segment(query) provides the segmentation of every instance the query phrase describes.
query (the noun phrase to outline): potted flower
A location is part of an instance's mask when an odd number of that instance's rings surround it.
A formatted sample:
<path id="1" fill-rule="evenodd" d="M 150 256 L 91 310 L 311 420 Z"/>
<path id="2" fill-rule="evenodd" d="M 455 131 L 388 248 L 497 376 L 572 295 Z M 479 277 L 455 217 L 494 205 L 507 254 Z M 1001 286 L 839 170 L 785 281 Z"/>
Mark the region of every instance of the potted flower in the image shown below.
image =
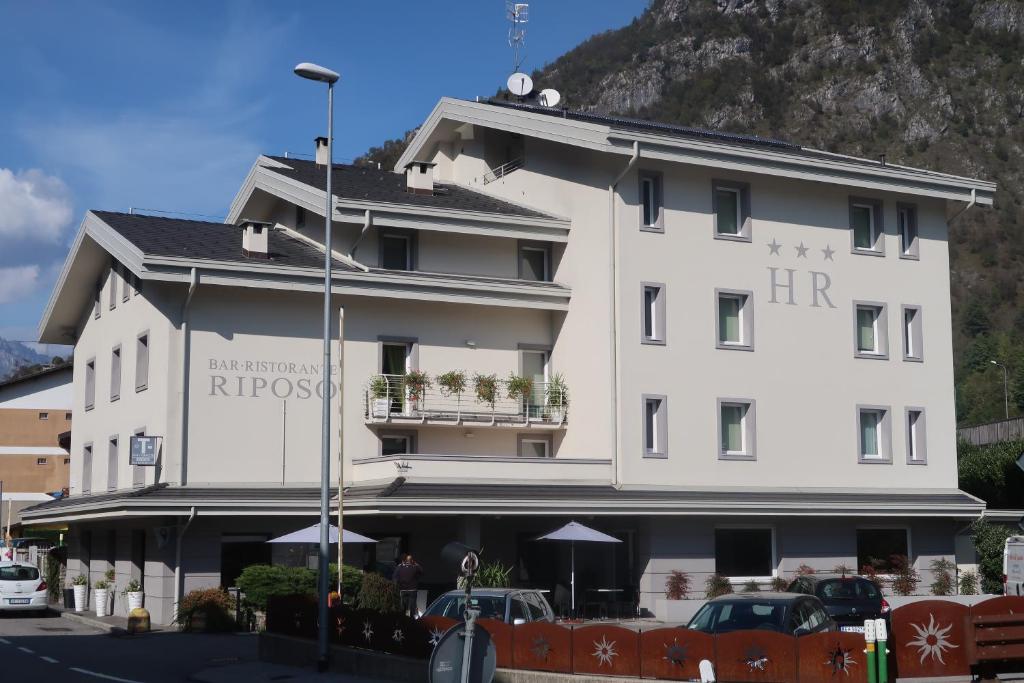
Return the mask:
<path id="1" fill-rule="evenodd" d="M 559 373 L 554 373 L 548 382 L 547 397 L 550 418 L 552 422 L 563 423 L 569 400 L 567 387 L 563 376 Z"/>
<path id="2" fill-rule="evenodd" d="M 408 395 L 408 398 L 414 408 L 418 408 L 426 393 L 432 384 L 429 376 L 425 373 L 418 371 L 410 371 L 405 374 L 403 383 Z"/>
<path id="3" fill-rule="evenodd" d="M 127 609 L 129 613 L 134 609 L 142 607 L 144 594 L 142 590 L 140 582 L 136 579 L 131 579 L 121 593 L 127 597 Z"/>
<path id="4" fill-rule="evenodd" d="M 113 570 L 108 570 L 103 579 L 97 580 L 94 584 L 94 608 L 97 617 L 109 616 L 109 601 L 113 584 Z"/>
<path id="5" fill-rule="evenodd" d="M 449 398 L 454 394 L 457 399 L 457 412 L 461 416 L 461 396 L 465 389 L 467 384 L 465 372 L 458 370 L 452 370 L 439 375 L 436 378 L 442 396 Z"/>
<path id="6" fill-rule="evenodd" d="M 385 418 L 389 416 L 390 397 L 389 399 L 390 390 L 388 379 L 382 375 L 376 375 L 371 379 L 369 387 L 371 398 L 371 414 L 373 418 Z"/>
<path id="7" fill-rule="evenodd" d="M 74 599 L 74 607 L 76 612 L 84 612 L 86 608 L 88 584 L 88 580 L 85 575 L 79 574 L 72 579 L 72 584 Z"/>
<path id="8" fill-rule="evenodd" d="M 508 399 L 517 400 L 522 408 L 528 403 L 532 392 L 533 382 L 531 378 L 513 374 L 509 375 L 505 382 Z"/>
<path id="9" fill-rule="evenodd" d="M 474 377 L 474 389 L 478 401 L 490 405 L 492 414 L 493 414 L 498 394 L 498 381 L 495 375 L 486 375 L 476 374 Z"/>

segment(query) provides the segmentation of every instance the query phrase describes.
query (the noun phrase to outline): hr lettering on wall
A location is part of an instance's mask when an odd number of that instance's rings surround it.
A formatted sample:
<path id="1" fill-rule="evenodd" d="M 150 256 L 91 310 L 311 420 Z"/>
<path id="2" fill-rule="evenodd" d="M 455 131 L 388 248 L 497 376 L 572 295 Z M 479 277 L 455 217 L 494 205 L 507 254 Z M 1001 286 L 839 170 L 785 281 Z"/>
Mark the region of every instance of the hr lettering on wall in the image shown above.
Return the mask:
<path id="1" fill-rule="evenodd" d="M 208 358 L 209 396 L 232 398 L 271 398 L 283 399 L 294 398 L 302 400 L 314 398 L 322 399 L 324 394 L 324 383 L 322 379 L 322 364 L 282 361 Z M 336 381 L 332 381 L 329 388 L 330 396 L 334 398 L 338 389 Z M 332 378 L 338 374 L 338 368 L 332 365 L 331 372 Z"/>
<path id="2" fill-rule="evenodd" d="M 826 307 L 834 309 L 838 307 L 832 302 L 828 292 L 832 283 L 829 273 L 812 269 L 800 270 L 793 268 L 781 268 L 768 266 L 771 296 L 768 303 L 782 303 L 795 306 L 808 301 L 808 306 L 819 308 Z M 808 252 L 821 251 L 823 261 L 834 261 L 835 251 L 827 244 L 824 249 L 812 249 L 801 242 L 793 247 L 797 259 L 810 259 Z M 780 256 L 784 246 L 774 238 L 767 244 L 771 256 Z"/>

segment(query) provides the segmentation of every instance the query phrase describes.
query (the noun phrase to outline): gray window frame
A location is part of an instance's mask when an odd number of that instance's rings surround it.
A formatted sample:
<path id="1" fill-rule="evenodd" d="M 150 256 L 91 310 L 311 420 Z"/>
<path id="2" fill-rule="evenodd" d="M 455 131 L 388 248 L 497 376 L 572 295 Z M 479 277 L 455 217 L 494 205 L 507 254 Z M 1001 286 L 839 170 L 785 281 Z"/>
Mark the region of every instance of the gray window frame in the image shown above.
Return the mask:
<path id="1" fill-rule="evenodd" d="M 377 340 L 377 360 L 375 374 L 380 374 L 383 357 L 383 344 L 405 344 L 408 348 L 408 352 L 410 370 L 415 371 L 419 371 L 419 341 L 417 337 L 412 337 L 385 335 L 378 335 Z"/>
<path id="2" fill-rule="evenodd" d="M 717 431 L 716 441 L 718 445 L 718 460 L 752 461 L 756 460 L 756 400 L 747 398 L 721 397 L 716 400 L 716 415 Z M 724 449 L 724 445 L 722 441 L 722 410 L 724 406 L 737 406 L 735 405 L 746 406 L 746 412 L 743 419 L 744 439 L 746 447 L 742 453 L 727 453 Z"/>
<path id="3" fill-rule="evenodd" d="M 875 301 L 853 300 L 853 321 L 853 350 L 855 358 L 879 360 L 889 360 L 888 312 L 886 303 Z M 857 312 L 861 308 L 873 308 L 878 309 L 877 319 L 876 343 L 879 351 L 875 353 L 859 351 Z"/>
<path id="4" fill-rule="evenodd" d="M 885 239 L 884 204 L 882 200 L 873 198 L 854 196 L 849 196 L 848 201 L 848 213 L 851 253 L 885 257 Z M 873 246 L 869 248 L 860 248 L 856 247 L 853 212 L 855 206 L 869 206 L 872 210 L 872 224 L 875 228 L 876 238 Z"/>
<path id="5" fill-rule="evenodd" d="M 381 457 L 401 457 L 401 455 L 412 455 L 418 453 L 418 432 L 415 430 L 399 429 L 380 429 L 377 435 L 377 455 Z M 383 453 L 383 439 L 388 437 L 397 437 L 409 439 L 409 450 L 412 452 L 405 454 L 394 454 L 386 456 Z"/>
<path id="6" fill-rule="evenodd" d="M 923 308 L 919 305 L 915 305 L 905 304 L 901 306 L 900 319 L 903 350 L 903 360 L 909 362 L 923 362 L 924 358 L 923 353 Z M 917 341 L 916 346 L 918 352 L 914 355 L 910 355 L 907 340 L 907 336 L 906 313 L 909 309 L 915 311 L 911 332 L 915 337 Z"/>
<path id="7" fill-rule="evenodd" d="M 637 186 L 638 196 L 638 222 L 640 231 L 644 232 L 665 233 L 664 222 L 665 213 L 664 202 L 664 190 L 663 173 L 647 170 L 640 170 L 638 174 Z M 644 223 L 644 192 L 643 187 L 645 179 L 652 181 L 654 190 L 655 209 L 657 213 L 655 221 L 649 225 Z"/>
<path id="8" fill-rule="evenodd" d="M 121 299 L 122 303 L 126 302 L 130 299 L 132 282 L 134 275 L 126 267 L 122 266 L 122 292 Z"/>
<path id="9" fill-rule="evenodd" d="M 754 351 L 754 295 L 752 290 L 717 288 L 714 291 L 714 323 L 715 345 L 717 349 L 741 351 Z M 721 341 L 720 317 L 720 304 L 722 296 L 729 297 L 738 297 L 742 298 L 740 306 L 742 343 L 731 343 Z"/>
<path id="10" fill-rule="evenodd" d="M 892 444 L 891 406 L 874 404 L 859 404 L 856 406 L 855 421 L 858 463 L 865 464 L 893 464 Z M 880 457 L 863 456 L 862 430 L 860 424 L 861 413 L 865 411 L 882 411 L 882 419 L 879 426 L 880 433 Z"/>
<path id="11" fill-rule="evenodd" d="M 88 442 L 83 444 L 82 455 L 83 464 L 82 469 L 81 489 L 83 494 L 91 493 L 94 448 L 93 442 Z"/>
<path id="12" fill-rule="evenodd" d="M 899 258 L 907 260 L 920 260 L 920 238 L 918 216 L 918 208 L 916 204 L 901 202 L 897 202 L 896 207 L 897 214 L 896 221 L 897 236 L 899 243 Z M 909 249 L 904 250 L 903 235 L 900 228 L 899 213 L 907 210 L 910 214 L 910 223 L 913 229 L 914 237 Z"/>
<path id="13" fill-rule="evenodd" d="M 712 201 L 712 226 L 714 239 L 741 242 L 752 242 L 752 223 L 750 201 L 750 183 L 721 179 L 712 179 L 711 183 Z M 738 193 L 738 233 L 734 235 L 718 232 L 718 216 L 719 212 L 717 192 L 719 188 Z"/>
<path id="14" fill-rule="evenodd" d="M 383 270 L 387 270 L 397 272 L 410 272 L 418 270 L 418 236 L 415 230 L 400 228 L 385 228 L 380 230 L 377 240 L 378 250 L 378 267 Z M 407 239 L 408 251 L 408 262 L 409 268 L 404 270 L 385 268 L 383 264 L 384 248 L 382 239 L 386 237 L 401 237 Z"/>
<path id="15" fill-rule="evenodd" d="M 667 437 L 668 433 L 667 422 L 667 396 L 660 394 L 643 394 L 641 404 L 641 450 L 643 458 L 668 459 L 668 450 Z M 649 400 L 656 400 L 660 402 L 655 416 L 655 446 L 661 446 L 660 450 L 649 449 L 646 440 L 646 409 Z"/>
<path id="16" fill-rule="evenodd" d="M 96 381 L 96 358 L 93 357 L 85 362 L 85 386 L 84 407 L 86 411 L 90 411 L 95 407 Z"/>
<path id="17" fill-rule="evenodd" d="M 667 328 L 666 319 L 666 284 L 659 282 L 642 281 L 640 290 L 640 340 L 642 344 L 657 345 L 666 345 L 667 341 L 666 332 Z M 654 302 L 654 312 L 655 318 L 652 325 L 653 336 L 646 335 L 646 320 L 648 312 L 646 301 L 646 292 L 649 287 L 657 290 L 657 295 Z"/>
<path id="18" fill-rule="evenodd" d="M 120 397 L 121 380 L 123 357 L 121 344 L 116 344 L 111 351 L 111 369 L 110 402 L 118 401 Z"/>
<path id="19" fill-rule="evenodd" d="M 120 266 L 116 265 L 110 269 L 108 276 L 109 300 L 109 310 L 114 310 L 117 306 L 118 295 L 117 292 L 118 288 L 117 285 L 118 275 L 120 271 Z"/>
<path id="20" fill-rule="evenodd" d="M 534 441 L 542 441 L 546 443 L 548 456 L 544 456 L 544 459 L 550 459 L 554 457 L 553 442 L 553 436 L 549 433 L 526 432 L 517 434 L 517 457 L 522 458 L 535 456 L 525 456 L 523 453 L 523 445 L 525 440 Z"/>
<path id="21" fill-rule="evenodd" d="M 149 360 L 151 348 L 151 335 L 148 329 L 136 335 L 135 354 L 135 373 L 134 386 L 137 393 L 146 390 L 149 385 L 148 381 L 149 377 Z"/>
<path id="22" fill-rule="evenodd" d="M 132 484 L 133 488 L 140 488 L 145 486 L 145 476 L 146 466 L 135 465 L 131 465 L 132 473 Z M 129 439 L 129 445 L 128 452 L 130 461 L 131 449 L 131 436 L 145 436 L 146 432 L 146 426 L 137 428 L 133 431 Z"/>
<path id="23" fill-rule="evenodd" d="M 107 477 L 107 491 L 116 491 L 119 482 L 118 477 L 118 460 L 120 456 L 120 441 L 118 433 L 108 437 Z"/>
<path id="24" fill-rule="evenodd" d="M 906 464 L 911 465 L 928 465 L 927 448 L 927 421 L 925 408 L 920 406 L 906 406 L 904 412 L 904 419 L 906 450 Z M 912 458 L 912 448 L 910 419 L 911 413 L 919 413 L 917 422 L 918 428 L 917 442 L 919 458 L 916 459 Z"/>
<path id="25" fill-rule="evenodd" d="M 101 317 L 102 307 L 102 296 L 103 286 L 102 279 L 96 283 L 95 290 L 93 315 L 94 319 L 98 319 Z"/>
<path id="26" fill-rule="evenodd" d="M 524 250 L 528 250 L 541 251 L 544 256 L 544 270 L 542 282 L 552 282 L 552 258 L 551 245 L 545 242 L 528 240 L 518 240 L 516 254 L 517 264 L 517 279 L 524 280 L 523 271 L 522 254 Z M 534 280 L 525 280 L 528 281 L 536 281 Z"/>

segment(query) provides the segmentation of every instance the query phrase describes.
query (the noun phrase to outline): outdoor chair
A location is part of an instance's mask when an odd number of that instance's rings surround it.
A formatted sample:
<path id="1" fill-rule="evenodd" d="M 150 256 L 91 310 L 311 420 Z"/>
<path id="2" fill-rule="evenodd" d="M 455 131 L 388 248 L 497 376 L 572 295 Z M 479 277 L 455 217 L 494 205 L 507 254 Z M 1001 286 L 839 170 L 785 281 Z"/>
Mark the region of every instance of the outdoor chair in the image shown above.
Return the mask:
<path id="1" fill-rule="evenodd" d="M 573 617 L 571 606 L 571 596 L 568 588 L 561 584 L 557 584 L 554 589 L 552 606 L 557 616 L 562 619 L 571 618 Z"/>

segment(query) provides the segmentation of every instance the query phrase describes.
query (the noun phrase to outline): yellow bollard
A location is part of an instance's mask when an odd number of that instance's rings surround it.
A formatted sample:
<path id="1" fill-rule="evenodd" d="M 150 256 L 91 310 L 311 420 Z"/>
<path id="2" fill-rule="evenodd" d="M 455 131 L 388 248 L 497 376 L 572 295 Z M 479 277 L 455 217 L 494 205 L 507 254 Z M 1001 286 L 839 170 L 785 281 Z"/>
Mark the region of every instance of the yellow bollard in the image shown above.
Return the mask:
<path id="1" fill-rule="evenodd" d="M 127 632 L 130 634 L 150 632 L 150 614 L 146 609 L 141 607 L 132 609 L 128 617 Z"/>

